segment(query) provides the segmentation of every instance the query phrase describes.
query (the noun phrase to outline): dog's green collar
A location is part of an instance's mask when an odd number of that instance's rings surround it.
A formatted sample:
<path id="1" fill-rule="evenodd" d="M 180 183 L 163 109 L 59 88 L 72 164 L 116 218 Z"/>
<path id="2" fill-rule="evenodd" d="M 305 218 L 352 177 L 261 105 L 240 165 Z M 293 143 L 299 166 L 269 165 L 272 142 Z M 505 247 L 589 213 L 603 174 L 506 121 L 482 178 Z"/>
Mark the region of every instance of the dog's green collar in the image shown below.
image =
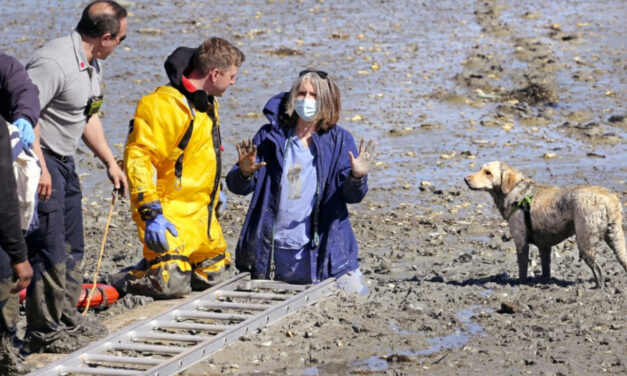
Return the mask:
<path id="1" fill-rule="evenodd" d="M 519 202 L 515 204 L 511 211 L 505 218 L 508 221 L 513 214 L 518 210 L 523 208 L 526 204 L 530 208 L 532 197 L 533 199 L 533 195 L 527 195 Z"/>

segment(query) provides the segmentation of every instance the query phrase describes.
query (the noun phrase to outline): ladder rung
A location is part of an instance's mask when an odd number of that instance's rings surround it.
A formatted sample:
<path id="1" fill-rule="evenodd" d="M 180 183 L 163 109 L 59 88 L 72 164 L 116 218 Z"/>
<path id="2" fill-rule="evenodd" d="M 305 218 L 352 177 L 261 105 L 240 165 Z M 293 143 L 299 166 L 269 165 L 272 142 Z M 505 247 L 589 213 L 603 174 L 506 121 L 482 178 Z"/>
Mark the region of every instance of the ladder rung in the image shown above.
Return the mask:
<path id="1" fill-rule="evenodd" d="M 175 354 L 183 352 L 187 350 L 187 347 L 177 346 L 153 345 L 140 344 L 118 343 L 110 343 L 107 347 L 111 350 L 121 350 L 142 351 L 160 353 L 171 353 Z"/>
<path id="2" fill-rule="evenodd" d="M 86 367 L 64 367 L 59 370 L 58 375 L 76 374 L 93 375 L 99 375 L 122 376 L 129 376 L 140 375 L 145 371 L 140 371 L 128 370 L 113 368 L 106 368 L 100 367 L 96 368 Z"/>
<path id="3" fill-rule="evenodd" d="M 160 376 L 177 374 L 257 329 L 272 324 L 300 307 L 313 303 L 334 289 L 335 279 L 328 279 L 316 285 L 291 285 L 273 281 L 251 280 L 249 273 L 243 273 L 219 283 L 199 296 L 191 297 L 160 314 L 133 324 L 76 352 L 32 372 L 30 376 L 67 375 L 96 375 L 129 376 L 143 375 Z"/>
<path id="4" fill-rule="evenodd" d="M 164 359 L 159 359 L 147 357 L 139 357 L 117 356 L 112 355 L 92 354 L 87 353 L 82 356 L 84 363 L 99 362 L 119 363 L 122 364 L 126 363 L 130 364 L 149 365 L 153 365 L 160 364 Z"/>
<path id="5" fill-rule="evenodd" d="M 201 342 L 205 340 L 209 339 L 209 337 L 197 335 L 188 335 L 178 334 L 164 333 L 142 332 L 132 332 L 130 335 L 133 341 L 140 340 L 164 340 L 184 342 Z"/>
<path id="6" fill-rule="evenodd" d="M 243 321 L 251 317 L 251 315 L 241 314 L 228 313 L 206 312 L 202 311 L 182 310 L 178 310 L 174 312 L 174 316 L 178 319 L 194 318 L 199 319 L 206 319 L 229 320 L 236 320 Z"/>
<path id="7" fill-rule="evenodd" d="M 196 304 L 197 308 L 214 309 L 231 309 L 254 310 L 259 310 L 263 311 L 273 306 L 266 304 L 242 303 L 227 302 L 213 301 L 198 301 Z"/>
<path id="8" fill-rule="evenodd" d="M 289 284 L 284 282 L 280 282 L 269 280 L 251 280 L 245 284 L 248 289 L 258 288 L 269 289 L 277 289 L 299 291 L 303 291 L 312 285 L 301 285 Z"/>
<path id="9" fill-rule="evenodd" d="M 235 291 L 219 290 L 215 292 L 215 296 L 218 298 L 224 297 L 241 298 L 257 299 L 268 300 L 285 300 L 291 297 L 289 295 L 270 293 L 259 293 L 253 292 Z"/>
<path id="10" fill-rule="evenodd" d="M 152 328 L 173 329 L 198 330 L 209 331 L 214 333 L 223 331 L 233 327 L 229 325 L 206 324 L 186 322 L 166 322 L 156 321 L 152 323 Z"/>

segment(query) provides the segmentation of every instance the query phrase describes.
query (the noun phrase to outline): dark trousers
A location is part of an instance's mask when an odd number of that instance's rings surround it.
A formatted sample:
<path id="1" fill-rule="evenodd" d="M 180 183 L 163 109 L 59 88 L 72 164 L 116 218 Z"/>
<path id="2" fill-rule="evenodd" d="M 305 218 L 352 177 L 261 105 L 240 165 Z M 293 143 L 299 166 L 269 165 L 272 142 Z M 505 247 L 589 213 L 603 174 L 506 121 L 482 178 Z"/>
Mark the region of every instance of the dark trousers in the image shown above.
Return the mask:
<path id="1" fill-rule="evenodd" d="M 33 267 L 34 277 L 28 289 L 26 305 L 27 333 L 32 339 L 39 340 L 42 345 L 50 343 L 57 339 L 66 328 L 72 328 L 78 324 L 80 317 L 76 308 L 82 285 L 82 262 L 84 251 L 83 231 L 81 201 L 82 196 L 73 158 L 64 161 L 44 151 L 44 158 L 52 179 L 52 193 L 48 202 L 40 201 L 38 206 L 39 228 L 27 237 L 29 259 Z"/>
<path id="2" fill-rule="evenodd" d="M 13 271 L 10 260 L 6 252 L 0 247 L 0 334 L 8 333 L 11 335 L 15 333 L 18 316 L 19 306 L 17 294 L 11 294 L 10 291 L 16 283 L 13 280 Z"/>

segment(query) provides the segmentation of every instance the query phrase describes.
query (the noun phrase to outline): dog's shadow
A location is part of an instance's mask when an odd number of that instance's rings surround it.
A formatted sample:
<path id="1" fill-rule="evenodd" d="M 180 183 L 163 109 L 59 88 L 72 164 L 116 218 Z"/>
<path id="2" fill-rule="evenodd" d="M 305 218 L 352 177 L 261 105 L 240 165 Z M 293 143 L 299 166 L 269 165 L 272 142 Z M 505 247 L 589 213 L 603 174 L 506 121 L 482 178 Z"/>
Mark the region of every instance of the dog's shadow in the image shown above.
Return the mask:
<path id="1" fill-rule="evenodd" d="M 518 278 L 512 278 L 506 273 L 501 273 L 492 276 L 488 276 L 477 278 L 467 278 L 469 279 L 459 281 L 455 280 L 445 280 L 442 276 L 437 276 L 426 280 L 426 281 L 438 283 L 443 283 L 454 286 L 477 286 L 486 287 L 485 285 L 489 283 L 494 283 L 503 286 L 529 286 L 540 287 L 553 285 L 562 287 L 571 286 L 583 281 L 568 281 L 552 277 L 548 279 L 543 278 L 539 276 L 528 277 L 524 283 L 519 282 Z"/>

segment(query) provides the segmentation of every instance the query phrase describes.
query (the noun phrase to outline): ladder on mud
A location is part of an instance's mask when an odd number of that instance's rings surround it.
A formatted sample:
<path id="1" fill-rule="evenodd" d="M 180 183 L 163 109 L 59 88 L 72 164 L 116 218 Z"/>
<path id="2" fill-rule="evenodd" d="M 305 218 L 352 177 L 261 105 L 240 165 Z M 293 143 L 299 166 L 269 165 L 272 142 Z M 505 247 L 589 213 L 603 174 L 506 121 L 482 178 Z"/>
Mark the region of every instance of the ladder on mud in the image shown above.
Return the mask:
<path id="1" fill-rule="evenodd" d="M 28 375 L 101 375 L 124 376 L 146 375 L 159 376 L 171 375 L 181 372 L 258 328 L 274 323 L 301 307 L 312 303 L 330 292 L 334 285 L 334 279 L 328 279 L 316 285 L 294 285 L 273 281 L 251 279 L 249 273 L 242 273 L 219 284 L 200 295 L 188 299 L 167 311 L 129 326 L 40 369 L 33 371 Z"/>

